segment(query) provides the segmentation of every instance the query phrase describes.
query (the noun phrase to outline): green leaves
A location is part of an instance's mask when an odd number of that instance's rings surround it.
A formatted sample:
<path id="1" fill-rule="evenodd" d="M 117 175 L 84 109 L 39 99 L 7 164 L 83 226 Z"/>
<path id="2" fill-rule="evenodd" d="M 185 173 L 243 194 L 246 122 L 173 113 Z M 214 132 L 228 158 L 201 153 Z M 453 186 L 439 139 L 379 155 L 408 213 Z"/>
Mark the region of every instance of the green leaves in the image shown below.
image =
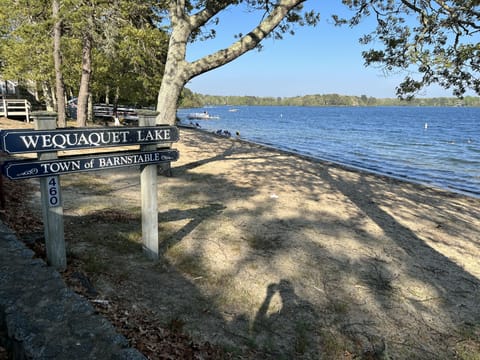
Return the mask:
<path id="1" fill-rule="evenodd" d="M 159 22 L 159 16 L 154 10 L 155 1 L 125 0 L 62 0 L 59 15 L 63 25 L 61 44 L 62 49 L 64 81 L 71 94 L 77 95 L 81 71 L 82 39 L 87 33 L 94 41 L 92 90 L 98 101 L 102 100 L 109 91 L 112 99 L 114 92 L 118 92 L 120 98 L 137 101 L 154 103 L 163 71 L 163 67 L 168 41 L 167 35 L 154 25 Z M 1 0 L 0 5 L 0 54 L 1 74 L 3 78 L 47 82 L 53 88 L 54 82 L 53 51 L 52 35 L 54 19 L 51 14 L 51 2 L 46 0 L 18 0 Z"/>
<path id="2" fill-rule="evenodd" d="M 427 86 L 435 83 L 445 88 L 451 88 L 454 95 L 461 97 L 468 89 L 472 89 L 479 94 L 480 82 L 479 48 L 480 18 L 480 4 L 476 1 L 441 1 L 427 0 L 423 1 L 401 0 L 363 0 L 351 1 L 344 0 L 343 3 L 356 12 L 349 20 L 334 15 L 334 20 L 337 25 L 357 25 L 365 16 L 376 15 L 377 25 L 375 30 L 359 39 L 361 44 L 374 46 L 370 50 L 363 52 L 366 65 L 378 65 L 388 72 L 396 68 L 406 70 L 409 74 L 396 90 L 400 97 L 411 97 Z"/>

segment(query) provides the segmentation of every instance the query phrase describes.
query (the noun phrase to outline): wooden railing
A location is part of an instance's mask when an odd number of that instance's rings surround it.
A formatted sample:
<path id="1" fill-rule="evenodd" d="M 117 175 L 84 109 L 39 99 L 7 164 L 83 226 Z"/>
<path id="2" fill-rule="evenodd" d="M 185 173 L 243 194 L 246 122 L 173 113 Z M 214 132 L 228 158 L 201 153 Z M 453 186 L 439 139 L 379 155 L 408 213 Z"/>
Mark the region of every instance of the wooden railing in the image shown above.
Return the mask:
<path id="1" fill-rule="evenodd" d="M 26 119 L 27 124 L 30 120 L 31 105 L 29 101 L 25 99 L 0 99 L 0 117 L 19 116 L 24 116 Z"/>

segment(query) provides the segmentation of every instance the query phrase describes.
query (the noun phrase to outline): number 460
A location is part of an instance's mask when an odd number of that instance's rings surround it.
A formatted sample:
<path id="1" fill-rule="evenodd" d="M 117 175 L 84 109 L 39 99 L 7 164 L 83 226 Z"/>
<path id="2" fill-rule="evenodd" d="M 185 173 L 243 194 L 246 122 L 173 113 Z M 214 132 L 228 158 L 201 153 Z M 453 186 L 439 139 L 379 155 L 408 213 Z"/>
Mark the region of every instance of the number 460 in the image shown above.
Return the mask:
<path id="1" fill-rule="evenodd" d="M 60 194 L 58 181 L 57 177 L 50 177 L 47 179 L 48 191 L 48 203 L 50 207 L 60 206 Z"/>

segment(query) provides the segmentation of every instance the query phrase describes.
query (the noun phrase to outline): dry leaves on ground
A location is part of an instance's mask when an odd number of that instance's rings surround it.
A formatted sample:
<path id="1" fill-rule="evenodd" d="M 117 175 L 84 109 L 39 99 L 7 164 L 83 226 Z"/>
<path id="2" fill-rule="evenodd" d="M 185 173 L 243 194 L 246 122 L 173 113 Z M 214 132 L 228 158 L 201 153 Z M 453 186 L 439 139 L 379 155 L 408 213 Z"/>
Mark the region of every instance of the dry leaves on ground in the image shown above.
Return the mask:
<path id="1" fill-rule="evenodd" d="M 172 321 L 169 328 L 162 327 L 147 310 L 143 309 L 133 312 L 123 305 L 113 300 L 105 301 L 95 301 L 96 291 L 85 274 L 81 269 L 81 264 L 71 257 L 68 261 L 68 268 L 62 275 L 68 286 L 77 293 L 89 299 L 99 313 L 105 316 L 129 341 L 131 346 L 136 348 L 150 359 L 228 359 L 229 355 L 219 348 L 208 343 L 198 344 L 192 341 L 189 337 L 182 333 L 182 321 Z M 27 206 L 24 200 L 33 189 L 27 182 L 17 182 L 3 179 L 3 192 L 5 196 L 5 205 L 1 212 L 2 221 L 16 233 L 20 240 L 29 239 L 31 233 L 35 234 L 42 230 L 42 223 Z M 33 240 L 25 242 L 38 256 L 46 260 L 44 243 L 38 241 L 38 236 L 37 241 Z M 0 360 L 8 360 L 8 355 L 5 349 L 0 346 Z"/>

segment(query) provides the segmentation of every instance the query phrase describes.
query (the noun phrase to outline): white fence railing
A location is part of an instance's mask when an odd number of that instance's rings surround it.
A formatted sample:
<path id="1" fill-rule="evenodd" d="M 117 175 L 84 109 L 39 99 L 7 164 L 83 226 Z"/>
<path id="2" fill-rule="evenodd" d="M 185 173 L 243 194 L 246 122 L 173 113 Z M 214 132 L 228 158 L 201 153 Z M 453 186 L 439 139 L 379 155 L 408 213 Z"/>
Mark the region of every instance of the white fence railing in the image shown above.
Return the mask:
<path id="1" fill-rule="evenodd" d="M 26 118 L 26 122 L 29 122 L 30 120 L 31 105 L 29 101 L 25 99 L 0 99 L 0 117 L 19 116 L 23 116 Z"/>

